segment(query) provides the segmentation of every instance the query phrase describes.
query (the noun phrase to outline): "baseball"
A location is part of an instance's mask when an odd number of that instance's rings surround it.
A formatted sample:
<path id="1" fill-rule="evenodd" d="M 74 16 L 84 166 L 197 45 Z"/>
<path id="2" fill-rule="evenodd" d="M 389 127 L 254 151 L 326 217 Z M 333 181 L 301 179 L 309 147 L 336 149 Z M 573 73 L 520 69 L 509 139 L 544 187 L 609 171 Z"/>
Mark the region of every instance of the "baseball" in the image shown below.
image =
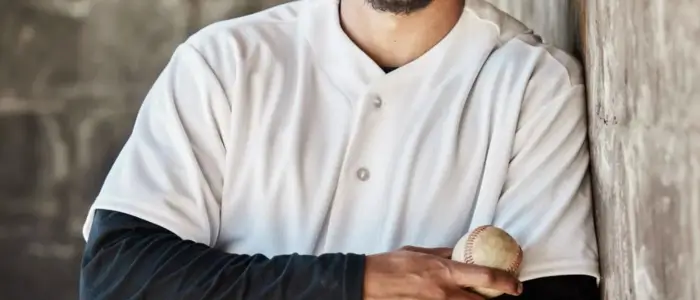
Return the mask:
<path id="1" fill-rule="evenodd" d="M 513 237 L 503 230 L 494 226 L 480 226 L 461 238 L 453 249 L 452 260 L 504 270 L 516 276 L 518 275 L 523 254 L 521 248 Z M 490 289 L 474 287 L 471 290 L 487 298 L 494 298 L 504 293 Z"/>

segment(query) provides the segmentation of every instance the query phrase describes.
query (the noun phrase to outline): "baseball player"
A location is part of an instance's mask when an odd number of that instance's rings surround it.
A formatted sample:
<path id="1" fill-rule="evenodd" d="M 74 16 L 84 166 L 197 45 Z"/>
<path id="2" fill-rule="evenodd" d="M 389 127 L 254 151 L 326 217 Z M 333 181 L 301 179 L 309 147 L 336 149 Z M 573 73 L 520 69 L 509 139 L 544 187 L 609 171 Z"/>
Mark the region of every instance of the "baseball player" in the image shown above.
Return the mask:
<path id="1" fill-rule="evenodd" d="M 303 0 L 281 5 L 252 15 L 216 23 L 191 36 L 179 46 L 144 100 L 131 134 L 108 175 L 83 227 L 86 243 L 80 283 L 80 299 L 195 299 L 466 300 L 483 299 L 468 287 L 492 288 L 506 293 L 501 299 L 573 300 L 598 299 L 597 245 L 592 217 L 584 89 L 580 66 L 572 57 L 544 43 L 524 25 L 483 0 Z M 517 278 L 500 271 L 450 260 L 450 250 L 464 234 L 481 225 L 495 225 L 509 232 L 522 247 L 524 258 Z"/>

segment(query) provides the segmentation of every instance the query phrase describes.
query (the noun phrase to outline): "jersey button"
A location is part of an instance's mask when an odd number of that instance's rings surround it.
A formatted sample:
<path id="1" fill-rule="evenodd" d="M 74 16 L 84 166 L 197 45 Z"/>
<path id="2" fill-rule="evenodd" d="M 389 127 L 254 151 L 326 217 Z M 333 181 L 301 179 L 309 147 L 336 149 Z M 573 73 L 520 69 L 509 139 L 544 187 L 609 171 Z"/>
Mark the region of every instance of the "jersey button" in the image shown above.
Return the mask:
<path id="1" fill-rule="evenodd" d="M 362 181 L 366 181 L 369 180 L 370 176 L 370 171 L 365 168 L 361 168 L 357 170 L 356 175 L 358 179 Z"/>
<path id="2" fill-rule="evenodd" d="M 374 98 L 373 103 L 376 108 L 381 108 L 383 103 L 381 99 L 378 97 L 376 98 Z"/>

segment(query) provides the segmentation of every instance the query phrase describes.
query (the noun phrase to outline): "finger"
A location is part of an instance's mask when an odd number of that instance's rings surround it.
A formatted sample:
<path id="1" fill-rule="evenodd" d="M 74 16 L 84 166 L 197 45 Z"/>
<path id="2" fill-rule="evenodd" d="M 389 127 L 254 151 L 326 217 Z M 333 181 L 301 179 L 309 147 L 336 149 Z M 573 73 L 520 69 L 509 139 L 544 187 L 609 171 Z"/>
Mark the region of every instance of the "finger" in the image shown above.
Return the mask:
<path id="1" fill-rule="evenodd" d="M 405 246 L 401 248 L 406 251 L 416 252 L 421 253 L 433 255 L 448 259 L 451 258 L 453 249 L 444 247 L 440 248 L 427 248 L 411 246 Z"/>
<path id="2" fill-rule="evenodd" d="M 485 298 L 475 293 L 462 289 L 455 289 L 454 291 L 450 293 L 447 299 L 452 300 L 485 300 Z"/>
<path id="3" fill-rule="evenodd" d="M 509 273 L 501 270 L 489 268 L 481 266 L 450 261 L 452 279 L 459 285 L 465 287 L 478 287 L 498 290 L 505 293 L 517 296 L 522 292 L 522 286 L 521 282 Z"/>

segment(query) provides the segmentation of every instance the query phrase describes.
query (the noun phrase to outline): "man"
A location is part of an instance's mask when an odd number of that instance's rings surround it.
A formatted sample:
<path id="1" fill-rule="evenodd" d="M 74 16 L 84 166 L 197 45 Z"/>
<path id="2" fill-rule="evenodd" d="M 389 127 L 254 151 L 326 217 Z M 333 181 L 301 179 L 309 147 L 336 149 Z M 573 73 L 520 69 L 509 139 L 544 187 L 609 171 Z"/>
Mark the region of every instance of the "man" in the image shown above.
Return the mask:
<path id="1" fill-rule="evenodd" d="M 81 299 L 426 299 L 482 299 L 467 288 L 486 287 L 504 291 L 503 299 L 597 299 L 597 253 L 591 211 L 583 84 L 578 64 L 566 54 L 543 44 L 524 26 L 482 0 L 352 0 L 306 0 L 283 5 L 256 14 L 211 25 L 181 44 L 145 99 L 132 134 L 115 163 L 89 215 L 84 230 L 87 240 L 81 279 Z M 483 224 L 493 224 L 511 233 L 523 247 L 524 261 L 518 279 L 496 270 L 450 261 L 450 249 L 464 233 Z"/>

